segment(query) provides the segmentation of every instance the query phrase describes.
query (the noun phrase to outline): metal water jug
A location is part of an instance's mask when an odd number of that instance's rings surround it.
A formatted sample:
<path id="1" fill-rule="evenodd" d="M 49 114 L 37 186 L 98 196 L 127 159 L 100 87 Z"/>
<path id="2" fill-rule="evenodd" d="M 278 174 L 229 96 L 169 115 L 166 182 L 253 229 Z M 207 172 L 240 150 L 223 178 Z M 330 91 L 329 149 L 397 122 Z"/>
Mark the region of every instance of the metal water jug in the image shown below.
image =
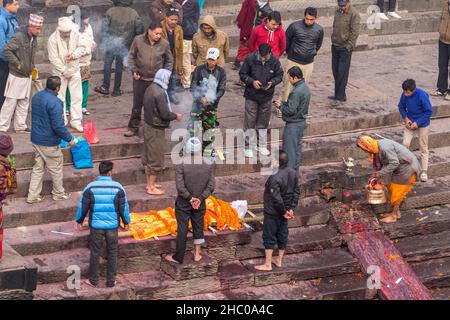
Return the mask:
<path id="1" fill-rule="evenodd" d="M 367 201 L 368 203 L 373 205 L 384 204 L 388 201 L 387 200 L 385 188 L 383 184 L 376 181 L 377 180 L 373 178 L 368 181 L 368 184 L 366 185 Z"/>

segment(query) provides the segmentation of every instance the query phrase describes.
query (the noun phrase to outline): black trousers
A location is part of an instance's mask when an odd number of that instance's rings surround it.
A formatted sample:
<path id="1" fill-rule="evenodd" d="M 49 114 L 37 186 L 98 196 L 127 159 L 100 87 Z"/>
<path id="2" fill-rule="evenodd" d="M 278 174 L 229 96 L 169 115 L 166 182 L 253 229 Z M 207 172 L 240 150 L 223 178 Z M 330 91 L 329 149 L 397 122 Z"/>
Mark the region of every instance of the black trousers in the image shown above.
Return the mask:
<path id="1" fill-rule="evenodd" d="M 110 49 L 105 52 L 104 63 L 104 75 L 103 86 L 109 90 L 110 86 L 111 77 L 112 69 L 112 65 L 115 59 L 115 74 L 114 87 L 113 92 L 119 92 L 121 87 L 123 69 L 124 65 L 124 60 L 127 59 L 128 51 L 123 47 L 121 48 L 114 48 Z"/>
<path id="2" fill-rule="evenodd" d="M 348 81 L 349 74 L 351 62 L 352 52 L 345 48 L 338 48 L 333 45 L 332 48 L 332 69 L 333 75 L 335 82 L 335 94 L 336 100 L 343 101 L 346 99 L 346 88 Z"/>
<path id="3" fill-rule="evenodd" d="M 263 243 L 266 250 L 274 250 L 276 244 L 279 250 L 285 250 L 287 245 L 288 237 L 289 233 L 288 224 L 288 220 L 281 216 L 276 216 L 265 214 L 264 213 L 263 233 Z"/>
<path id="4" fill-rule="evenodd" d="M 439 73 L 438 77 L 437 86 L 438 90 L 444 93 L 448 91 L 450 92 L 449 83 L 448 78 L 449 80 L 450 74 L 449 70 L 450 52 L 450 44 L 446 44 L 441 41 L 439 41 L 439 59 L 438 63 L 439 67 Z"/>
<path id="5" fill-rule="evenodd" d="M 388 12 L 394 12 L 396 8 L 396 4 L 397 0 L 389 0 L 389 7 Z M 384 12 L 384 0 L 378 0 L 378 5 L 380 9 L 380 12 Z"/>
<path id="6" fill-rule="evenodd" d="M 89 243 L 91 252 L 90 255 L 89 278 L 91 283 L 97 285 L 99 281 L 99 261 L 102 251 L 103 244 L 104 244 L 106 240 L 107 258 L 107 285 L 113 285 L 115 281 L 117 272 L 118 248 L 118 229 L 104 230 L 91 228 L 90 233 L 90 239 Z"/>
<path id="7" fill-rule="evenodd" d="M 200 206 L 199 210 L 194 210 L 189 202 L 179 197 L 178 197 L 176 201 L 175 208 L 177 224 L 177 230 L 176 251 L 174 255 L 173 254 L 173 259 L 181 263 L 183 262 L 185 254 L 186 249 L 186 245 L 188 234 L 189 219 L 191 220 L 193 232 L 194 240 L 194 244 L 200 244 L 204 243 L 204 219 L 206 208 L 204 201 Z"/>
<path id="8" fill-rule="evenodd" d="M 135 80 L 133 78 L 133 105 L 128 127 L 133 130 L 138 130 L 141 121 L 143 104 L 145 92 L 152 82 L 153 81 Z"/>
<path id="9" fill-rule="evenodd" d="M 5 100 L 4 94 L 7 81 L 9 73 L 9 70 L 8 63 L 0 59 L 0 111 L 2 107 Z"/>

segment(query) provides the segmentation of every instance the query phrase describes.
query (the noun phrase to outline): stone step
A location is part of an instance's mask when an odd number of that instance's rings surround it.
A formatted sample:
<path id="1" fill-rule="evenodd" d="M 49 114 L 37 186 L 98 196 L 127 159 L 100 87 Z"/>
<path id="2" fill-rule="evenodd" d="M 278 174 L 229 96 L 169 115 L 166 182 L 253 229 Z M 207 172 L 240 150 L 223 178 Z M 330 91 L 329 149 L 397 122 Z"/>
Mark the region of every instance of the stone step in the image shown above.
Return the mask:
<path id="1" fill-rule="evenodd" d="M 450 231 L 444 231 L 444 232 L 407 237 L 396 240 L 394 242 L 404 258 L 410 262 L 419 262 L 431 259 L 436 259 L 450 256 Z"/>
<path id="2" fill-rule="evenodd" d="M 35 264 L 31 263 L 5 242 L 3 242 L 3 255 L 0 261 L 0 300 L 10 299 L 13 298 L 22 300 L 25 299 L 29 299 L 32 291 L 36 289 L 37 272 L 37 268 Z"/>
<path id="3" fill-rule="evenodd" d="M 178 264 L 170 262 L 162 258 L 161 265 L 161 270 L 168 274 L 173 278 L 178 281 L 198 278 L 202 278 L 216 275 L 218 270 L 218 261 L 211 257 L 206 254 L 202 253 L 202 258 L 199 262 L 194 261 L 192 254 L 187 254 L 184 259 L 183 264 Z"/>
<path id="4" fill-rule="evenodd" d="M 445 287 L 447 288 L 434 288 L 430 290 L 434 300 L 450 300 L 450 287 Z"/>
<path id="5" fill-rule="evenodd" d="M 450 206 L 446 205 L 447 206 L 438 206 L 421 209 L 416 209 L 404 212 L 402 212 L 402 217 L 396 224 L 384 224 L 383 228 L 385 232 L 391 239 L 395 239 L 414 236 L 417 235 L 423 235 L 443 232 L 450 229 Z"/>
<path id="6" fill-rule="evenodd" d="M 371 290 L 367 288 L 367 279 L 359 272 L 354 274 L 347 274 L 304 281 L 294 281 L 288 284 L 287 283 L 258 287 L 250 287 L 226 290 L 213 293 L 209 293 L 183 297 L 174 299 L 187 300 L 368 300 L 373 299 L 376 295 L 376 290 Z"/>
<path id="7" fill-rule="evenodd" d="M 412 264 L 412 267 L 416 273 L 421 279 L 425 285 L 429 288 L 435 288 L 450 287 L 450 257 L 444 257 L 446 258 L 434 259 L 425 261 Z"/>
<path id="8" fill-rule="evenodd" d="M 324 251 L 285 256 L 285 268 L 267 273 L 256 272 L 250 264 L 259 261 L 246 260 L 247 267 L 241 264 L 239 268 L 234 268 L 226 275 L 220 272 L 219 277 L 210 276 L 178 281 L 163 272 L 157 271 L 150 271 L 141 273 L 121 274 L 117 276 L 118 283 L 115 288 L 105 288 L 104 279 L 101 279 L 99 288 L 92 288 L 82 282 L 80 290 L 71 290 L 67 288 L 66 282 L 39 285 L 34 295 L 37 300 L 60 299 L 119 299 L 123 300 L 130 299 L 165 299 L 217 292 L 228 288 L 229 282 L 223 280 L 227 277 L 235 277 L 240 274 L 246 278 L 242 283 L 252 286 L 261 286 L 284 282 L 286 278 L 294 281 L 316 279 L 320 277 L 329 277 L 354 273 L 360 271 L 355 259 L 344 249 L 332 249 Z M 324 284 L 334 288 L 333 283 L 329 282 Z M 362 290 L 361 283 L 358 290 Z M 264 273 L 267 277 L 263 279 Z"/>

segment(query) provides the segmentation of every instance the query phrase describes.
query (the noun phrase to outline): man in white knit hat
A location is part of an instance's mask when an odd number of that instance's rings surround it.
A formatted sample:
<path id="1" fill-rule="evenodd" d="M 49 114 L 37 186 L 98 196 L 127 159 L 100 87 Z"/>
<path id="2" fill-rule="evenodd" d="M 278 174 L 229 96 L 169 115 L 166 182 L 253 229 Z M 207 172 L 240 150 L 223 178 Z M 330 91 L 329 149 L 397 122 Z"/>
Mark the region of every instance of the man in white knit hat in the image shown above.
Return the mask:
<path id="1" fill-rule="evenodd" d="M 6 98 L 0 113 L 0 131 L 5 132 L 9 129 L 11 121 L 14 115 L 14 128 L 16 132 L 31 132 L 26 124 L 26 120 L 28 113 L 30 90 L 31 92 L 32 74 L 38 74 L 32 71 L 35 69 L 34 60 L 35 54 L 37 50 L 37 36 L 41 31 L 43 23 L 43 18 L 37 15 L 31 14 L 27 25 L 18 29 L 14 35 L 3 48 L 3 53 L 8 61 L 9 67 L 9 73 L 4 94 Z"/>
<path id="2" fill-rule="evenodd" d="M 70 17 L 62 17 L 58 19 L 58 25 L 57 29 L 50 37 L 48 41 L 48 56 L 53 68 L 52 74 L 61 78 L 62 82 L 58 97 L 65 103 L 66 95 L 66 89 L 68 88 L 71 96 L 70 117 L 70 126 L 79 132 L 83 132 L 82 121 L 82 84 L 79 61 L 80 57 L 84 55 L 85 48 L 79 44 L 79 34 Z M 67 125 L 67 119 L 65 115 L 65 122 Z"/>

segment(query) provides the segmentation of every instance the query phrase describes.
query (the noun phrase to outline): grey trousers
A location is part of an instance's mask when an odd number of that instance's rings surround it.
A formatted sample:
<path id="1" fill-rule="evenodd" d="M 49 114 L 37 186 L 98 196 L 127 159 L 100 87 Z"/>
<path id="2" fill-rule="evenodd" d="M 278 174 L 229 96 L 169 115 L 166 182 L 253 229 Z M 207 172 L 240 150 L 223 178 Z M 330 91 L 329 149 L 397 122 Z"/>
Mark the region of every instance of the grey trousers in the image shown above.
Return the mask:
<path id="1" fill-rule="evenodd" d="M 307 125 L 305 120 L 300 122 L 292 122 L 286 123 L 283 135 L 283 147 L 284 151 L 288 154 L 288 167 L 293 169 L 298 170 L 301 162 L 301 158 L 302 142 L 304 131 Z"/>
<path id="2" fill-rule="evenodd" d="M 271 114 L 272 98 L 266 102 L 262 103 L 247 99 L 245 101 L 244 129 L 248 139 L 246 139 L 246 144 L 252 147 L 256 147 L 256 142 L 258 142 L 258 145 L 263 147 L 267 145 L 267 130 L 270 122 Z"/>
<path id="3" fill-rule="evenodd" d="M 105 230 L 99 229 L 95 229 L 91 228 L 90 233 L 90 239 L 89 244 L 91 253 L 90 254 L 89 279 L 92 284 L 97 285 L 99 281 L 99 261 L 102 251 L 103 244 L 106 240 L 107 258 L 107 285 L 113 286 L 116 278 L 117 271 L 118 249 L 118 229 Z"/>

